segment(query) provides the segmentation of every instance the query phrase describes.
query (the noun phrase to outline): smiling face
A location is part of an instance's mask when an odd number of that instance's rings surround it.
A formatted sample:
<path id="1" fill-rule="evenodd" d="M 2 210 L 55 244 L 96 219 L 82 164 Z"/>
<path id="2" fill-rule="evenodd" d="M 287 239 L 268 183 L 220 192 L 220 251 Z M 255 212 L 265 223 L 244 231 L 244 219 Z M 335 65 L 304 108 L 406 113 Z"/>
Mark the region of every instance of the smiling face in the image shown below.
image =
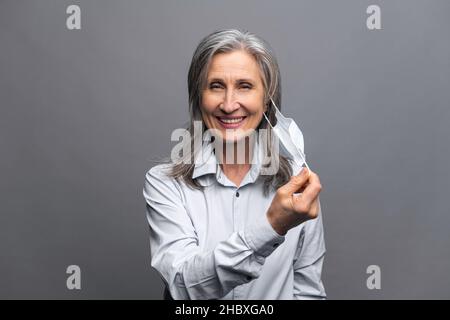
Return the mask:
<path id="1" fill-rule="evenodd" d="M 231 52 L 214 54 L 208 71 L 206 85 L 202 92 L 202 99 L 201 111 L 203 120 L 208 129 L 217 129 L 222 137 L 225 141 L 238 140 L 245 135 L 247 130 L 256 129 L 262 118 L 264 110 L 264 85 L 261 76 L 260 69 L 255 59 L 248 53 L 242 50 Z"/>

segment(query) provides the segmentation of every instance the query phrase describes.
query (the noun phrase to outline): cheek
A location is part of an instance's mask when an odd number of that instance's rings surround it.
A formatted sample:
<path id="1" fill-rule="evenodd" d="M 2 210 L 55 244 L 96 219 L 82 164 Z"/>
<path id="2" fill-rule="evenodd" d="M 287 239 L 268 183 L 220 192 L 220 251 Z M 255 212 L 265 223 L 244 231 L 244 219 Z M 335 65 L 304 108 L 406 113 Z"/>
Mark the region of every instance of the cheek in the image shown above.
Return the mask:
<path id="1" fill-rule="evenodd" d="M 264 104 L 264 94 L 258 90 L 254 92 L 246 97 L 245 96 L 246 104 L 250 112 L 254 114 L 258 114 L 263 112 Z"/>
<path id="2" fill-rule="evenodd" d="M 261 120 L 263 116 L 262 115 L 262 111 L 257 111 L 259 112 L 254 113 L 249 120 L 249 125 L 252 127 L 256 127 Z"/>
<path id="3" fill-rule="evenodd" d="M 247 126 L 245 127 L 255 129 L 263 118 L 263 110 L 261 105 L 257 105 L 259 106 L 255 106 L 255 108 L 248 112 L 251 112 L 249 117 L 248 118 Z"/>
<path id="4" fill-rule="evenodd" d="M 203 107 L 205 110 L 206 111 L 210 110 L 214 110 L 218 103 L 218 98 L 214 95 L 206 93 L 203 93 L 202 96 L 201 102 Z"/>
<path id="5" fill-rule="evenodd" d="M 204 117 L 206 116 L 207 117 L 211 116 L 211 114 L 215 109 L 215 105 L 213 99 L 211 99 L 211 97 L 207 95 L 203 95 L 201 101 L 200 110 L 201 110 Z"/>
<path id="6" fill-rule="evenodd" d="M 258 97 L 258 99 L 253 99 L 246 104 L 248 112 L 252 115 L 254 116 L 258 116 L 262 115 L 263 111 L 264 111 L 264 107 L 262 99 Z"/>

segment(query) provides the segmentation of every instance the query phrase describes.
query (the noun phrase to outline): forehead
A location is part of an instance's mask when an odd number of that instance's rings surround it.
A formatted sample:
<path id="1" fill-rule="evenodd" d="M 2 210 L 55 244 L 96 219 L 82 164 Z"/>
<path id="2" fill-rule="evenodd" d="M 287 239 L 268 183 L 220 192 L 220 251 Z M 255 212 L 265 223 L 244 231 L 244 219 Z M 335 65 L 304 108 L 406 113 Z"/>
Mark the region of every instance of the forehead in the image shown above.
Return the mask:
<path id="1" fill-rule="evenodd" d="M 214 55 L 211 61 L 208 71 L 208 78 L 217 77 L 252 77 L 259 78 L 260 74 L 260 70 L 259 66 L 254 57 L 245 51 L 240 50 L 227 53 L 219 53 Z"/>

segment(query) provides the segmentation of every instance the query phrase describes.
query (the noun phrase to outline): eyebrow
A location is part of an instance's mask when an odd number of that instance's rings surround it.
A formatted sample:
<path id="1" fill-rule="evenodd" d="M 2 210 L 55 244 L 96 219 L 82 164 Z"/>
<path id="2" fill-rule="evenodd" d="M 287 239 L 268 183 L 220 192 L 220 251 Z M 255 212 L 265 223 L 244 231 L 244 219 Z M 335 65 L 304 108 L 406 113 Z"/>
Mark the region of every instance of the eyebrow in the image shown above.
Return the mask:
<path id="1" fill-rule="evenodd" d="M 241 78 L 239 79 L 238 79 L 234 82 L 247 82 L 254 83 L 254 80 L 247 78 Z M 223 82 L 223 79 L 219 78 L 211 78 L 213 79 L 209 79 L 208 82 Z"/>

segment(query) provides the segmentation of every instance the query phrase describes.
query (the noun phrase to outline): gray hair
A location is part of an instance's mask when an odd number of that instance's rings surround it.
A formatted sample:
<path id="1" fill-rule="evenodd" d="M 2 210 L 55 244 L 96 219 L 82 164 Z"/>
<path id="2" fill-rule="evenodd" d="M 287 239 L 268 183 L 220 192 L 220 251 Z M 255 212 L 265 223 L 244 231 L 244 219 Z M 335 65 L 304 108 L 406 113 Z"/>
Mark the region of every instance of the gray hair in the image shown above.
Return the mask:
<path id="1" fill-rule="evenodd" d="M 202 96 L 202 90 L 206 84 L 209 67 L 214 55 L 220 53 L 226 53 L 238 50 L 243 50 L 253 56 L 259 66 L 264 87 L 264 104 L 268 106 L 266 114 L 272 124 L 276 124 L 275 111 L 269 99 L 273 100 L 280 110 L 281 108 L 281 81 L 279 67 L 274 52 L 268 43 L 261 38 L 247 31 L 243 31 L 234 29 L 217 30 L 203 38 L 198 45 L 193 55 L 188 75 L 189 111 L 190 117 L 189 130 L 191 134 L 191 146 L 193 146 L 194 137 L 194 121 L 202 121 L 200 108 Z M 174 178 L 183 180 L 188 185 L 197 189 L 201 188 L 200 184 L 191 177 L 195 166 L 194 160 L 195 156 L 199 150 L 195 150 L 190 154 L 191 160 L 187 163 L 182 162 L 174 164 L 171 168 L 170 176 Z M 287 159 L 279 155 L 279 169 L 275 175 L 270 175 L 265 178 L 264 185 L 264 191 L 267 196 L 270 187 L 277 188 L 286 183 L 292 174 L 292 169 Z M 271 134 L 271 129 L 263 118 L 257 129 L 266 128 Z M 203 131 L 207 129 L 203 123 Z M 266 150 L 271 150 L 270 145 Z"/>

